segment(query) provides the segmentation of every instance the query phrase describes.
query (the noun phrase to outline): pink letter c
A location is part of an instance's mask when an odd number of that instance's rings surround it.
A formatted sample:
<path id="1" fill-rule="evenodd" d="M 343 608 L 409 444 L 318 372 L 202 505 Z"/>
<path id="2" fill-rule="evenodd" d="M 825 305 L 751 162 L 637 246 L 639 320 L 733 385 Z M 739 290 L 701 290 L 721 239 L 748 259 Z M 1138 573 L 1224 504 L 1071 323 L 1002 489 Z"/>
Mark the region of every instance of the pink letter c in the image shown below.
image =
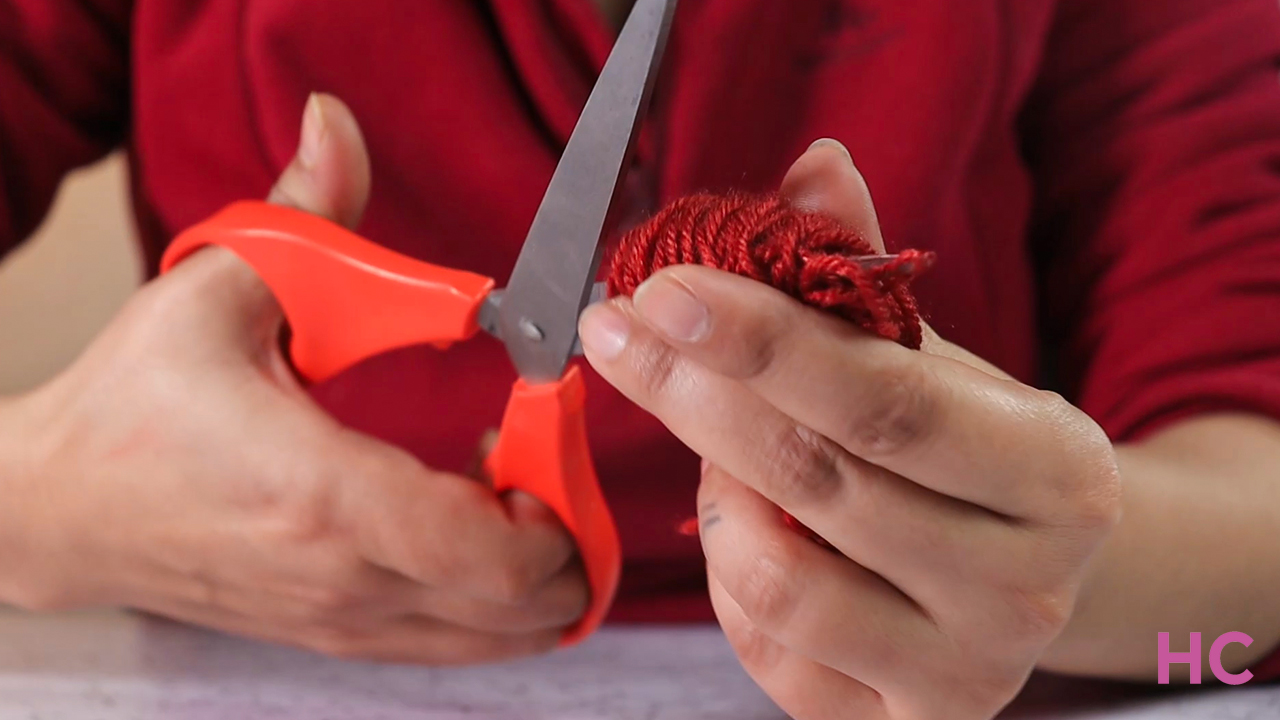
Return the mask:
<path id="1" fill-rule="evenodd" d="M 1253 676 L 1252 672 L 1248 670 L 1235 674 L 1226 671 L 1222 666 L 1221 655 L 1226 645 L 1233 643 L 1238 643 L 1248 647 L 1253 643 L 1252 638 L 1243 632 L 1233 631 L 1219 636 L 1214 642 L 1211 648 L 1209 661 L 1212 672 L 1219 681 L 1229 685 L 1240 685 L 1248 682 Z"/>

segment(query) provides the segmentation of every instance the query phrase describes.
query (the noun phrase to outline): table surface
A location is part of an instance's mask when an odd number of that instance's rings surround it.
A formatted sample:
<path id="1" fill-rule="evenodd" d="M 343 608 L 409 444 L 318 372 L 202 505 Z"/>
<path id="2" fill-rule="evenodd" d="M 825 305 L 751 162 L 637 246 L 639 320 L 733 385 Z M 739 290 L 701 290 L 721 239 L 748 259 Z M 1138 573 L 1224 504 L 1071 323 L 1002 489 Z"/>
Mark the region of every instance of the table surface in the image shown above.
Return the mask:
<path id="1" fill-rule="evenodd" d="M 268 720 L 306 718 L 313 720 L 633 720 L 784 720 L 783 716 L 742 672 L 722 636 L 713 628 L 608 629 L 575 649 L 506 665 L 463 669 L 429 669 L 336 661 L 285 648 L 255 643 L 130 614 L 108 612 L 38 617 L 0 610 L 0 720 Z M 1256 720 L 1280 718 L 1280 686 L 1247 687 L 1220 691 L 1136 698 L 1131 688 L 1039 678 L 1006 715 L 1021 720 Z"/>

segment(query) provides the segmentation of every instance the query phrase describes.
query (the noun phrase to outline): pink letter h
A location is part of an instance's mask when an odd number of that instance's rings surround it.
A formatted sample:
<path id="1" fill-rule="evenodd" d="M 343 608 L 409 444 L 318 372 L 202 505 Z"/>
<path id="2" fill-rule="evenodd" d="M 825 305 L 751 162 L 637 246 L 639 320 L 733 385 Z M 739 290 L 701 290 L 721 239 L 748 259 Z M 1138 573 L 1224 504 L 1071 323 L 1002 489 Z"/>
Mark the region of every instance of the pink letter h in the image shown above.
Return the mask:
<path id="1" fill-rule="evenodd" d="M 1186 652 L 1170 652 L 1170 633 L 1162 632 L 1158 634 L 1158 684 L 1169 684 L 1169 665 L 1176 663 L 1187 663 L 1190 667 L 1190 684 L 1201 684 L 1202 679 L 1201 666 L 1202 659 L 1201 646 L 1201 633 L 1197 632 L 1190 633 L 1190 650 Z"/>

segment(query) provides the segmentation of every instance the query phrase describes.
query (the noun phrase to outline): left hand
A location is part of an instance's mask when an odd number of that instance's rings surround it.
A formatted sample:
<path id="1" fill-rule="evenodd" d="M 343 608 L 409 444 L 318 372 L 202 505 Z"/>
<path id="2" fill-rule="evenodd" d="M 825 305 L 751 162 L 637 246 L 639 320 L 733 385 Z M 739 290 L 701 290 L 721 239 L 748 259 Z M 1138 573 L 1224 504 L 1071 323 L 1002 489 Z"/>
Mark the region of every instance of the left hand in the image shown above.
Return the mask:
<path id="1" fill-rule="evenodd" d="M 598 372 L 704 458 L 698 513 L 712 599 L 722 626 L 748 672 L 783 709 L 799 720 L 850 718 L 978 720 L 992 717 L 1014 697 L 1072 612 L 1088 560 L 1118 520 L 1120 485 L 1112 447 L 1099 426 L 1060 397 L 1021 384 L 929 331 L 923 353 L 876 338 L 756 282 L 707 268 L 684 266 L 657 272 L 633 297 L 597 305 L 582 315 L 581 332 L 588 359 Z M 844 149 L 830 142 L 816 145 L 794 165 L 782 188 L 800 207 L 833 215 L 883 246 L 868 191 Z M 833 545 L 833 553 L 786 527 L 781 507 Z"/>

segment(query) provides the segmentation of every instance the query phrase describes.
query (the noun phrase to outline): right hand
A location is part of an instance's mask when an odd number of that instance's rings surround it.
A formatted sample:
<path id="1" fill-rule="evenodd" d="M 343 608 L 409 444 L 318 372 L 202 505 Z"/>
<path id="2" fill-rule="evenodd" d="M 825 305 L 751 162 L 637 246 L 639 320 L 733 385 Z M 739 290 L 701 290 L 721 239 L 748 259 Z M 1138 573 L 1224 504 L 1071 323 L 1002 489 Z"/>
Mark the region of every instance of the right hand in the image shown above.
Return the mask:
<path id="1" fill-rule="evenodd" d="M 490 661 L 549 650 L 585 609 L 589 593 L 573 541 L 551 511 L 528 495 L 499 495 L 474 479 L 428 469 L 404 451 L 342 427 L 313 402 L 295 380 L 279 347 L 282 311 L 252 268 L 222 248 L 201 250 L 165 276 L 143 287 L 73 367 L 33 393 L 0 406 L 0 602 L 35 610 L 120 605 L 247 636 L 301 646 L 336 656 L 411 663 L 454 664 Z M 299 152 L 269 198 L 354 227 L 363 210 L 369 189 L 369 162 L 357 124 L 346 107 L 332 97 L 314 96 L 308 105 Z"/>

